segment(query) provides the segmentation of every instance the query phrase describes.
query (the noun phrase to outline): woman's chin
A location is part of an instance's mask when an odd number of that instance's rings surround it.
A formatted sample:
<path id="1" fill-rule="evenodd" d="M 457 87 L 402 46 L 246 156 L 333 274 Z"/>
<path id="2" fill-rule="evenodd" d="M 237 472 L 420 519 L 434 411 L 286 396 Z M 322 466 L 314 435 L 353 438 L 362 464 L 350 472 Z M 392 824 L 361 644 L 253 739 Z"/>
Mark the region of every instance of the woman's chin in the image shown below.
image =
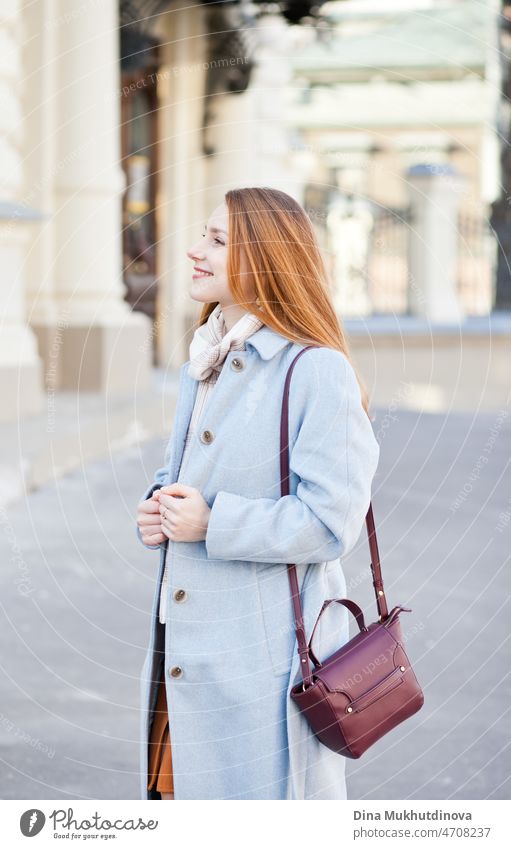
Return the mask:
<path id="1" fill-rule="evenodd" d="M 189 294 L 191 298 L 199 302 L 209 303 L 215 300 L 214 296 L 203 287 L 199 287 L 192 283 Z"/>

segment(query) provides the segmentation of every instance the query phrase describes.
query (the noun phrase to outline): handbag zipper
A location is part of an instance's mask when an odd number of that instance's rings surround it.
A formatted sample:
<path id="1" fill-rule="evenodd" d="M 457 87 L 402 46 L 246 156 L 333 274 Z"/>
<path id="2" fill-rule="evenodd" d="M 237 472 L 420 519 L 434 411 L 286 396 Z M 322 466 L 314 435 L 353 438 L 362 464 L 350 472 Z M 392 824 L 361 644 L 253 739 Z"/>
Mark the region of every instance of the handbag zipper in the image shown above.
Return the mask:
<path id="1" fill-rule="evenodd" d="M 400 666 L 394 668 L 386 677 L 352 701 L 350 703 L 346 708 L 346 713 L 350 713 L 360 708 L 360 702 L 363 706 L 361 709 L 368 706 L 379 697 L 378 693 L 382 689 L 383 691 L 381 695 L 388 689 L 387 685 L 391 683 L 392 679 L 398 673 L 402 675 L 405 670 L 405 666 Z M 369 699 L 368 703 L 364 705 L 364 701 Z M 376 696 L 372 700 L 371 696 Z"/>

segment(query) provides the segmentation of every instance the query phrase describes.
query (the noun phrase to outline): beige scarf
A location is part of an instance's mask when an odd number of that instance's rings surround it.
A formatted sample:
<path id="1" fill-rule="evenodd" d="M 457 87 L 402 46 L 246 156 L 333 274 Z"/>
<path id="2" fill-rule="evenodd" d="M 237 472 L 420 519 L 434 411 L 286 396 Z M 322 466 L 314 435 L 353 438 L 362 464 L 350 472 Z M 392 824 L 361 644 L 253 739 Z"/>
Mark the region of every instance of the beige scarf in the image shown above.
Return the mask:
<path id="1" fill-rule="evenodd" d="M 227 353 L 231 350 L 243 350 L 245 346 L 245 340 L 264 325 L 254 314 L 247 312 L 239 319 L 228 332 L 220 304 L 217 305 L 209 316 L 207 321 L 196 330 L 190 345 L 190 364 L 188 370 L 188 374 L 198 380 L 204 380 L 208 377 L 213 383 L 217 380 Z"/>

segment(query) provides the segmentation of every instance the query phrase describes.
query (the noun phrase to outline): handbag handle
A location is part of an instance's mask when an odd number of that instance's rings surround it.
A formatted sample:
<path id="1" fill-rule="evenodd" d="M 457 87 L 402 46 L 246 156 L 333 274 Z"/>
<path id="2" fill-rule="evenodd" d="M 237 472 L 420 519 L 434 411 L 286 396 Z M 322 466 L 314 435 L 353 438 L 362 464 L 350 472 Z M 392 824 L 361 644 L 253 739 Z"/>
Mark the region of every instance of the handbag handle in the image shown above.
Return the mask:
<path id="1" fill-rule="evenodd" d="M 317 625 L 324 611 L 331 603 L 335 602 L 343 605 L 348 608 L 355 617 L 359 626 L 360 632 L 369 630 L 365 624 L 363 612 L 357 603 L 349 599 L 329 599 L 324 602 L 313 628 L 308 646 L 309 650 L 309 655 L 313 662 L 316 668 L 323 666 L 318 660 L 312 648 L 312 644 Z M 403 605 L 398 604 L 389 613 L 383 624 L 383 628 L 388 628 L 393 622 L 398 614 L 403 611 L 411 612 L 411 608 L 404 607 Z"/>
<path id="2" fill-rule="evenodd" d="M 327 607 L 332 603 L 336 603 L 344 605 L 355 617 L 361 633 L 368 630 L 365 624 L 363 612 L 357 603 L 349 599 L 329 599 L 324 601 L 323 605 L 314 625 L 308 645 L 309 654 L 316 668 L 321 667 L 322 664 L 319 662 L 312 648 L 312 644 L 315 632 L 321 616 Z"/>
<path id="3" fill-rule="evenodd" d="M 281 413 L 280 434 L 280 452 L 281 496 L 289 495 L 289 390 L 292 373 L 297 360 L 308 350 L 320 346 L 314 345 L 308 345 L 301 349 L 291 363 L 288 369 L 285 380 Z M 312 681 L 309 653 L 310 649 L 306 641 L 303 619 L 303 611 L 301 603 L 296 568 L 294 564 L 287 564 L 288 575 L 292 599 L 299 656 L 301 661 L 304 684 L 308 686 Z M 371 559 L 371 566 L 373 582 L 380 622 L 388 616 L 388 610 L 385 596 L 372 507 L 370 502 L 366 517 L 366 525 L 368 534 Z M 363 614 L 359 607 L 363 623 Z M 359 616 L 357 620 L 360 626 Z"/>

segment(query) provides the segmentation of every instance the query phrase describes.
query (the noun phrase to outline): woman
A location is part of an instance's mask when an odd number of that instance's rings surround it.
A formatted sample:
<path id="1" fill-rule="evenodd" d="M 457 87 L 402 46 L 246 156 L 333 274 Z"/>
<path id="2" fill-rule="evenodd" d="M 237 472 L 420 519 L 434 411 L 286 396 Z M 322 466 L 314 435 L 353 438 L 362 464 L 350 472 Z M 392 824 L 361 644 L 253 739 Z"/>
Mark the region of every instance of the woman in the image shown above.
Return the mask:
<path id="1" fill-rule="evenodd" d="M 319 743 L 288 695 L 293 684 L 301 679 L 286 563 L 296 564 L 308 637 L 325 598 L 346 596 L 346 586 L 340 560 L 357 542 L 368 508 L 380 451 L 368 415 L 367 397 L 350 362 L 346 340 L 333 308 L 326 271 L 310 220 L 300 205 L 286 193 L 268 188 L 245 188 L 227 191 L 224 202 L 213 212 L 200 241 L 187 254 L 194 264 L 190 296 L 204 305 L 190 348 L 190 360 L 181 367 L 176 415 L 164 462 L 138 508 L 138 535 L 147 548 L 160 548 L 160 563 L 153 606 L 150 643 L 142 675 L 141 798 L 212 799 L 346 799 L 345 759 Z M 300 356 L 291 379 L 289 406 L 290 495 L 280 497 L 279 430 L 284 381 L 289 364 L 301 348 L 310 343 L 321 346 Z M 348 613 L 341 605 L 331 605 L 321 618 L 313 643 L 316 655 L 322 659 L 349 640 Z"/>

